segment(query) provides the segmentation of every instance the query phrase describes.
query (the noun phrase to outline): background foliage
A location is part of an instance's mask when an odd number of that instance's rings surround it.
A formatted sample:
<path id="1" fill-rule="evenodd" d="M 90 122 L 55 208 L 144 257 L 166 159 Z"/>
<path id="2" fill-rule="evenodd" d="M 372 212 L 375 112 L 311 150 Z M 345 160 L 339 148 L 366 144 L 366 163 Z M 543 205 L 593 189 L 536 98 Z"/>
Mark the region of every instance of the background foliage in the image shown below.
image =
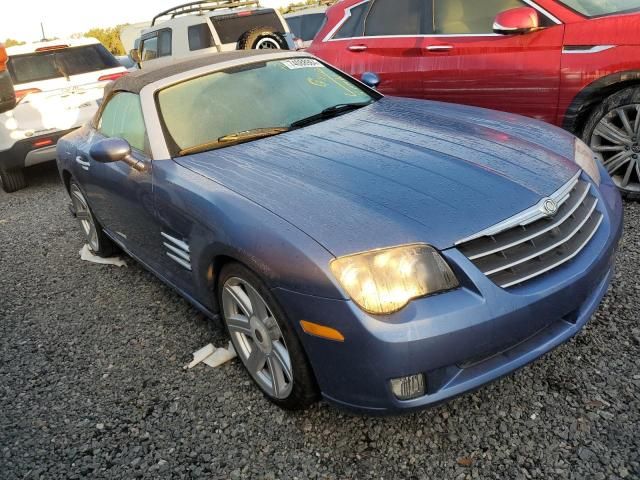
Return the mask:
<path id="1" fill-rule="evenodd" d="M 4 43 L 5 47 L 9 47 L 21 45 L 25 44 L 25 42 L 9 38 L 7 38 L 4 42 L 0 42 L 0 43 Z"/>
<path id="2" fill-rule="evenodd" d="M 98 39 L 113 55 L 125 55 L 125 51 L 122 43 L 120 39 L 120 30 L 123 25 L 119 25 L 115 27 L 105 28 L 93 28 L 83 34 L 84 37 L 90 37 Z"/>

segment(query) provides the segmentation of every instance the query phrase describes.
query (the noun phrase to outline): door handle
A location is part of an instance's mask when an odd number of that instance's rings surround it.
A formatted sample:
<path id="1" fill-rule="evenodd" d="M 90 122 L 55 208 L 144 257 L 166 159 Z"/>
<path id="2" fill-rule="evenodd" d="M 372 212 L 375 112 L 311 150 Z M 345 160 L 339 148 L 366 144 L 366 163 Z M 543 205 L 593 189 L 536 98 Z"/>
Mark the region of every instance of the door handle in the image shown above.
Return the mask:
<path id="1" fill-rule="evenodd" d="M 82 156 L 76 156 L 75 161 L 81 166 L 83 170 L 88 171 L 90 166 L 90 165 L 89 161 L 85 161 Z"/>
<path id="2" fill-rule="evenodd" d="M 430 45 L 425 48 L 429 51 L 438 52 L 443 52 L 452 50 L 454 47 L 451 45 Z"/>
<path id="3" fill-rule="evenodd" d="M 352 45 L 348 47 L 348 51 L 349 50 L 353 52 L 360 52 L 365 51 L 369 48 L 365 45 Z"/>

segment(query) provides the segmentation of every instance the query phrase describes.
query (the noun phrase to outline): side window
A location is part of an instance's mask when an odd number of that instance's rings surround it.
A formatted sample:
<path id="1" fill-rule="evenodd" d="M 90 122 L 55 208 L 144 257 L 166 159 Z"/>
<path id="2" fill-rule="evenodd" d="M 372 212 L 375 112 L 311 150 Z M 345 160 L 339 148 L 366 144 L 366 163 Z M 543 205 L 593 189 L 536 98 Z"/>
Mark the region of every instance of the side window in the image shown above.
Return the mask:
<path id="1" fill-rule="evenodd" d="M 146 152 L 146 128 L 144 122 L 139 95 L 127 92 L 121 92 L 112 96 L 103 110 L 97 126 L 98 131 L 104 136 L 122 138 L 128 141 L 132 148 L 134 148 L 142 152 Z"/>
<path id="2" fill-rule="evenodd" d="M 367 17 L 365 23 L 365 36 L 390 36 L 409 35 L 430 34 L 433 30 L 433 25 L 432 4 L 423 0 L 375 0 Z M 478 3 L 484 4 L 484 0 Z"/>
<path id="3" fill-rule="evenodd" d="M 166 29 L 159 32 L 158 39 L 158 57 L 170 56 L 172 52 L 172 29 Z"/>
<path id="4" fill-rule="evenodd" d="M 207 23 L 201 23 L 203 24 L 193 25 L 188 28 L 188 36 L 189 50 L 194 51 L 212 47 L 214 44 L 213 38 L 211 32 Z"/>
<path id="5" fill-rule="evenodd" d="M 292 17 L 285 18 L 288 24 L 291 31 L 296 38 L 302 39 L 302 16 L 296 16 Z"/>
<path id="6" fill-rule="evenodd" d="M 158 36 L 153 36 L 142 40 L 142 47 L 141 60 L 144 61 L 152 60 L 158 58 Z"/>
<path id="7" fill-rule="evenodd" d="M 508 9 L 526 6 L 521 0 L 434 0 L 434 25 L 436 34 L 486 34 L 493 33 L 493 23 L 497 14 Z M 546 17 L 539 15 L 543 24 Z"/>
<path id="8" fill-rule="evenodd" d="M 335 39 L 342 39 L 362 36 L 364 31 L 364 20 L 370 4 L 367 2 L 355 7 L 350 10 L 351 15 L 339 29 L 333 37 Z"/>
<path id="9" fill-rule="evenodd" d="M 317 34 L 320 30 L 325 20 L 325 15 L 320 13 L 321 14 L 313 14 L 305 15 L 302 19 L 302 35 L 301 37 L 303 41 L 310 41 L 314 39 Z"/>
<path id="10" fill-rule="evenodd" d="M 154 33 L 147 37 L 142 39 L 142 52 L 141 57 L 142 61 L 146 61 L 171 55 L 172 51 L 172 33 L 171 29 L 164 29 Z"/>

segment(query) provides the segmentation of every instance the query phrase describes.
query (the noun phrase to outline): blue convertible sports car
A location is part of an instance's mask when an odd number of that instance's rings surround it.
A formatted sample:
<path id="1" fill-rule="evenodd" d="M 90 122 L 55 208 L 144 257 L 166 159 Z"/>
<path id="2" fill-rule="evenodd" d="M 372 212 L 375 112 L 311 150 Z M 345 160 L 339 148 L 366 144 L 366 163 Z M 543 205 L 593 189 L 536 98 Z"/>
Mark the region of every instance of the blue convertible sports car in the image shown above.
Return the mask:
<path id="1" fill-rule="evenodd" d="M 527 364 L 578 333 L 596 309 L 609 284 L 623 221 L 619 192 L 589 147 L 566 132 L 530 119 L 482 109 L 417 100 L 388 98 L 307 54 L 258 52 L 219 54 L 129 74 L 112 84 L 93 123 L 64 137 L 58 144 L 58 167 L 90 247 L 102 256 L 119 246 L 208 315 L 221 318 L 246 369 L 266 396 L 284 409 L 304 408 L 321 396 L 337 404 L 371 412 L 394 412 L 432 405 L 478 387 Z"/>

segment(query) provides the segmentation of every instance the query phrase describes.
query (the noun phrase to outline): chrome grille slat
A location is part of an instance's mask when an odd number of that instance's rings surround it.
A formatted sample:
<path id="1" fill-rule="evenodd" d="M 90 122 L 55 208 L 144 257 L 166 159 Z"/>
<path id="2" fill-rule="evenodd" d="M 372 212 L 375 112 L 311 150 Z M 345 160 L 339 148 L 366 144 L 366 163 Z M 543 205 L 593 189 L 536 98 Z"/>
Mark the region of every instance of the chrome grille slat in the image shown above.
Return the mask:
<path id="1" fill-rule="evenodd" d="M 560 208 L 557 215 L 554 219 L 549 219 L 545 225 L 544 221 L 539 223 L 539 228 L 523 227 L 522 231 L 518 229 L 511 229 L 497 235 L 487 238 L 486 242 L 480 242 L 473 248 L 465 252 L 469 259 L 475 260 L 518 245 L 544 234 L 566 221 L 580 206 L 589 192 L 589 186 L 584 182 L 580 184 L 580 190 L 576 190 L 577 195 L 571 195 L 571 202 L 565 202 Z M 474 254 L 474 251 L 479 252 Z"/>
<path id="2" fill-rule="evenodd" d="M 540 205 L 520 213 L 513 217 L 517 222 L 508 219 L 497 225 L 506 225 L 501 231 L 491 226 L 483 236 L 476 235 L 458 243 L 458 248 L 468 258 L 490 279 L 503 288 L 508 288 L 525 282 L 552 270 L 571 260 L 583 250 L 596 233 L 603 220 L 603 215 L 598 209 L 598 200 L 591 190 L 591 184 L 575 176 L 552 196 L 556 201 L 564 201 L 553 218 L 542 217 L 536 213 Z M 528 223 L 520 221 L 525 217 L 535 218 L 536 214 L 538 219 Z"/>
<path id="3" fill-rule="evenodd" d="M 547 235 L 537 243 L 534 243 L 533 248 L 525 248 L 517 249 L 516 246 L 501 252 L 506 258 L 512 258 L 511 263 L 503 264 L 499 267 L 482 271 L 487 275 L 492 275 L 496 273 L 518 265 L 550 251 L 569 241 L 576 235 L 589 219 L 597 204 L 597 200 L 591 196 L 591 204 L 585 209 L 590 212 L 582 217 L 573 217 L 580 219 L 576 222 L 572 222 L 568 221 L 556 228 L 560 229 L 566 227 L 571 231 L 565 236 L 563 231 L 560 239 L 554 242 L 555 238 L 552 234 Z M 520 250 L 514 255 L 508 255 L 509 250 Z M 479 266 L 479 262 L 475 264 Z"/>
<path id="4" fill-rule="evenodd" d="M 597 218 L 597 222 L 593 229 L 575 251 L 568 256 L 556 262 L 549 265 L 542 270 L 538 270 L 527 275 L 515 279 L 501 285 L 504 289 L 524 282 L 552 270 L 571 260 L 580 253 L 596 233 L 604 217 L 598 212 Z M 500 279 L 493 279 L 498 282 Z"/>

